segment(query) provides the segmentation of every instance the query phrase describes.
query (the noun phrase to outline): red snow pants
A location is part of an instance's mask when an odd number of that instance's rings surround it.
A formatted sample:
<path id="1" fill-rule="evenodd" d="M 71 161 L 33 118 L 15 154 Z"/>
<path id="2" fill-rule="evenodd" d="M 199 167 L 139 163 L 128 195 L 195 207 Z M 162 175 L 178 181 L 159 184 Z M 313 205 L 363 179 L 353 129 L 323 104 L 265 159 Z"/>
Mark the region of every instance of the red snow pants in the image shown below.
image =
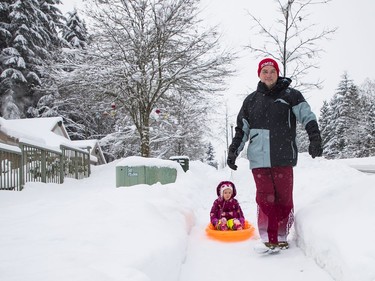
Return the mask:
<path id="1" fill-rule="evenodd" d="M 252 171 L 256 186 L 256 200 L 258 207 L 258 228 L 260 237 L 263 242 L 278 243 L 278 242 L 287 241 L 287 237 L 290 229 L 294 221 L 293 206 L 293 168 L 289 166 L 287 167 L 255 168 Z"/>

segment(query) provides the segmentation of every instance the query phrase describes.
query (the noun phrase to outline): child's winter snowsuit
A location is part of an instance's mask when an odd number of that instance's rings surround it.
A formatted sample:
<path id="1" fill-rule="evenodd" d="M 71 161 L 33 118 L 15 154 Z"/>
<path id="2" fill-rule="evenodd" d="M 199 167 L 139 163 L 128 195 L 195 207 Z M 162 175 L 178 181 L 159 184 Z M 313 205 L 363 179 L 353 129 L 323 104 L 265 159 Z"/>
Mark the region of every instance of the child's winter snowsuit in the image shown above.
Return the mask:
<path id="1" fill-rule="evenodd" d="M 212 224 L 216 229 L 221 230 L 227 230 L 229 229 L 233 230 L 242 229 L 245 224 L 245 219 L 241 208 L 238 202 L 234 197 L 236 196 L 236 190 L 235 186 L 232 182 L 228 181 L 220 182 L 216 189 L 218 197 L 213 203 L 210 213 L 210 220 Z M 222 194 L 221 187 L 229 184 L 232 188 L 233 193 L 229 200 L 225 200 Z"/>

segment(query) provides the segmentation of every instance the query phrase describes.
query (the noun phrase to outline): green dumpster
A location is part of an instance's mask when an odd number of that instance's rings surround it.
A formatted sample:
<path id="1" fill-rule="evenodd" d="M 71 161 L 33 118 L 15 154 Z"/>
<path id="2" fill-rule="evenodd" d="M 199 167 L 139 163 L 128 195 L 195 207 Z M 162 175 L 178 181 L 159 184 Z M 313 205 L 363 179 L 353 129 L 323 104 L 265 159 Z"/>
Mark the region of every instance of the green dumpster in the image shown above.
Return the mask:
<path id="1" fill-rule="evenodd" d="M 139 184 L 147 184 L 151 185 L 159 182 L 162 184 L 166 184 L 175 182 L 177 177 L 177 169 L 182 169 L 174 162 L 169 160 L 165 160 L 149 158 L 145 158 L 132 156 L 132 157 L 127 158 L 116 166 L 116 187 L 125 186 L 131 186 Z"/>
<path id="2" fill-rule="evenodd" d="M 187 156 L 173 156 L 169 158 L 170 160 L 178 162 L 180 164 L 184 171 L 185 173 L 188 169 L 189 171 L 189 157 Z"/>
<path id="3" fill-rule="evenodd" d="M 116 187 L 123 186 L 130 186 L 142 183 L 145 183 L 145 167 L 143 166 L 135 167 L 121 166 L 117 166 L 116 169 Z"/>

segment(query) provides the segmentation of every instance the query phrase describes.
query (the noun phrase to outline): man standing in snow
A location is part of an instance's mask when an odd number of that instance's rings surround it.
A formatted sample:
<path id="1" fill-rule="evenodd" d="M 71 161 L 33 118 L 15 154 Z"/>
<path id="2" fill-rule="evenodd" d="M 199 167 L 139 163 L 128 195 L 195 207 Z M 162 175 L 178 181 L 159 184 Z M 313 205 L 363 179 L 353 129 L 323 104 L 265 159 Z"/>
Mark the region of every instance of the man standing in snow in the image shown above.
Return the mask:
<path id="1" fill-rule="evenodd" d="M 322 155 L 321 137 L 316 117 L 301 93 L 290 87 L 291 78 L 279 77 L 279 68 L 277 62 L 270 58 L 265 58 L 258 64 L 258 76 L 260 80 L 256 90 L 246 97 L 237 117 L 237 124 L 235 128 L 235 135 L 229 148 L 227 162 L 228 166 L 234 170 L 238 169 L 235 163 L 237 157 L 244 147 L 245 143 L 249 140 L 247 153 L 256 186 L 256 200 L 258 207 L 258 227 L 259 233 L 266 250 L 277 251 L 281 248 L 288 248 L 287 236 L 294 220 L 293 209 L 293 166 L 297 165 L 296 121 L 301 122 L 306 130 L 310 139 L 309 154 L 314 158 Z"/>

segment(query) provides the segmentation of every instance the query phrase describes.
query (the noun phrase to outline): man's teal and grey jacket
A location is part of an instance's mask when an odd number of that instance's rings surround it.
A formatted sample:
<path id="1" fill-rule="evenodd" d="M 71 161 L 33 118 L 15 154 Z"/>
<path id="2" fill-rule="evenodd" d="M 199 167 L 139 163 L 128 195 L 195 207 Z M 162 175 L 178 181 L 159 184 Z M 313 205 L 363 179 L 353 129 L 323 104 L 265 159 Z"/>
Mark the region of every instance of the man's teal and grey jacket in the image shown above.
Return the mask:
<path id="1" fill-rule="evenodd" d="M 297 164 L 296 125 L 296 121 L 302 123 L 308 134 L 310 141 L 316 138 L 320 138 L 320 133 L 315 114 L 312 112 L 310 107 L 300 92 L 290 87 L 291 79 L 282 77 L 279 77 L 275 86 L 270 91 L 263 82 L 259 82 L 257 90 L 246 97 L 237 117 L 237 124 L 235 128 L 235 135 L 229 148 L 229 154 L 233 154 L 237 157 L 244 147 L 247 141 L 249 141 L 247 155 L 250 162 L 250 168 L 285 166 L 294 166 Z"/>

